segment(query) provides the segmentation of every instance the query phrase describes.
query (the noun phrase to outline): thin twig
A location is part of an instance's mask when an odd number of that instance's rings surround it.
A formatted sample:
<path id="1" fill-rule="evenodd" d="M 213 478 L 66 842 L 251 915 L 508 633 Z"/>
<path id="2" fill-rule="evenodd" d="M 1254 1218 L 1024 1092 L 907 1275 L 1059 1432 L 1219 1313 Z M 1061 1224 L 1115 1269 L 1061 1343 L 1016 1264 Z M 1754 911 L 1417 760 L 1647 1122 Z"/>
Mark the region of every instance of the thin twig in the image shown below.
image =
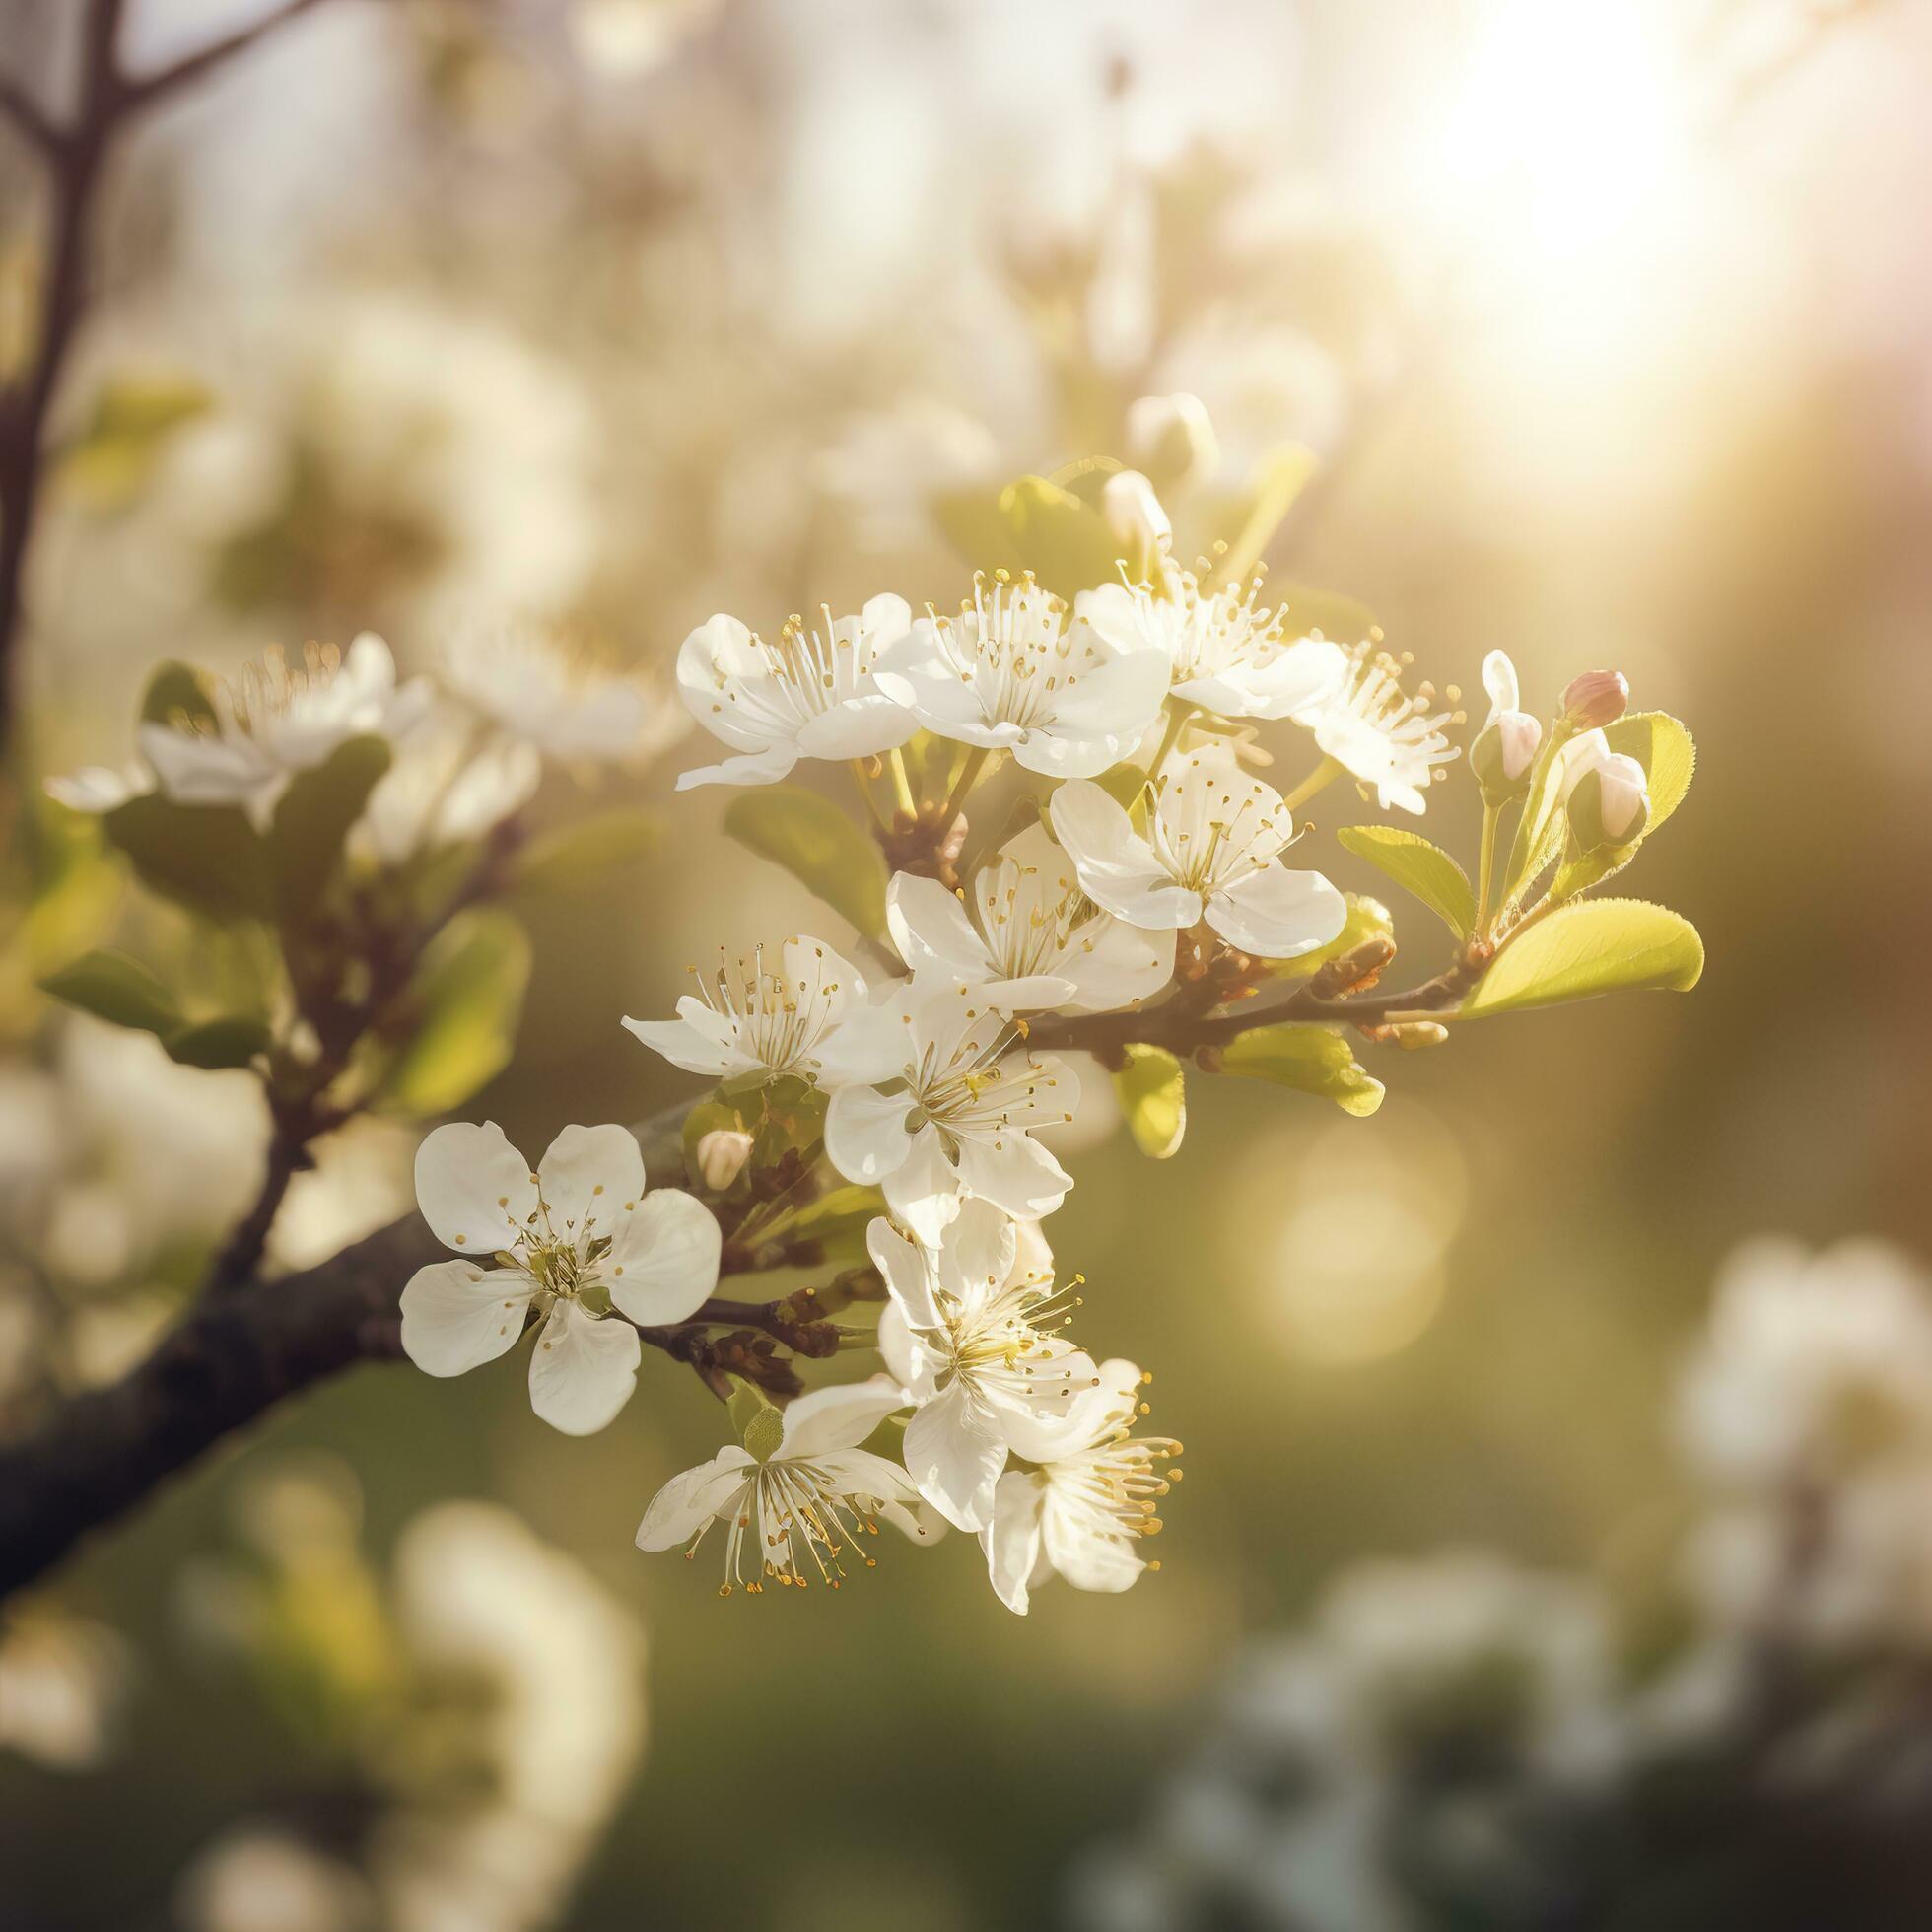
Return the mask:
<path id="1" fill-rule="evenodd" d="M 123 95 L 131 110 L 140 110 L 212 72 L 268 35 L 320 4 L 322 0 L 285 0 L 284 4 L 258 20 L 150 75 L 128 78 Z"/>

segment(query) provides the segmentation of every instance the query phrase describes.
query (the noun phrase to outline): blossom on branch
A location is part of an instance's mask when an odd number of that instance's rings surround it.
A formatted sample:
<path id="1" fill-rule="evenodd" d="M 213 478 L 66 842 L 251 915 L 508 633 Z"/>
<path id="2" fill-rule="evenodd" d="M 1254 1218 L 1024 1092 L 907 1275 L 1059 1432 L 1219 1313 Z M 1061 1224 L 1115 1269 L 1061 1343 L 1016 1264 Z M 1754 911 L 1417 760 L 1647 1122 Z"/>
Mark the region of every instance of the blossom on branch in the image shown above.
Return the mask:
<path id="1" fill-rule="evenodd" d="M 1077 616 L 1070 625 L 1066 604 L 1026 576 L 1014 581 L 1002 574 L 977 578 L 974 592 L 956 617 L 929 613 L 881 657 L 877 675 L 879 688 L 915 713 L 920 724 L 942 738 L 990 749 L 1006 749 L 1026 769 L 1052 777 L 1091 777 L 1132 753 L 1159 711 L 1168 683 L 1167 658 L 1151 646 L 1123 650 Z"/>
<path id="2" fill-rule="evenodd" d="M 976 985 L 991 1005 L 1007 1012 L 1047 1007 L 1089 1013 L 1134 1005 L 1159 992 L 1172 976 L 1176 944 L 1166 933 L 1149 934 L 1098 908 L 1080 887 L 1071 861 L 1040 823 L 1008 840 L 996 859 L 972 876 L 962 899 L 934 880 L 902 872 L 893 877 L 886 897 L 890 936 L 913 974 Z"/>
<path id="3" fill-rule="evenodd" d="M 864 1568 L 877 1566 L 863 1547 L 882 1517 L 915 1542 L 932 1542 L 941 1531 L 919 1511 L 919 1491 L 903 1468 L 860 1446 L 887 1415 L 905 1405 L 904 1394 L 884 1377 L 817 1389 L 794 1399 L 781 1414 L 767 1410 L 753 1420 L 744 1445 L 728 1444 L 714 1459 L 671 1479 L 650 1503 L 636 1536 L 639 1549 L 656 1552 L 688 1542 L 689 1560 L 715 1523 L 725 1522 L 722 1598 L 739 1588 L 762 1595 L 767 1580 L 794 1588 L 808 1585 L 807 1565 L 834 1590 L 842 1585 L 849 1553 L 856 1552 Z"/>
<path id="4" fill-rule="evenodd" d="M 557 1136 L 534 1173 L 494 1123 L 446 1125 L 429 1136 L 417 1154 L 418 1203 L 436 1237 L 464 1258 L 425 1266 L 402 1293 L 402 1346 L 417 1366 L 436 1376 L 454 1376 L 496 1358 L 515 1345 L 532 1311 L 542 1324 L 528 1374 L 533 1410 L 565 1434 L 593 1434 L 612 1419 L 633 1391 L 642 1346 L 634 1324 L 672 1324 L 692 1314 L 717 1286 L 721 1241 L 718 1222 L 695 1197 L 671 1189 L 646 1194 L 646 1169 L 635 1138 L 622 1126 L 567 1127 Z"/>
<path id="5" fill-rule="evenodd" d="M 718 613 L 686 637 L 678 656 L 676 677 L 682 701 L 698 724 L 738 754 L 716 765 L 687 771 L 678 779 L 678 790 L 714 783 L 760 785 L 784 779 L 800 757 L 843 759 L 871 756 L 906 743 L 918 723 L 902 704 L 883 694 L 873 675 L 880 654 L 907 634 L 912 620 L 905 599 L 885 593 L 868 600 L 860 614 L 833 619 L 827 608 L 820 628 L 794 616 L 769 643 L 733 616 Z"/>
<path id="6" fill-rule="evenodd" d="M 1434 689 L 1425 682 L 1414 695 L 1405 694 L 1400 681 L 1405 662 L 1368 640 L 1351 650 L 1344 677 L 1327 696 L 1294 714 L 1294 722 L 1311 731 L 1320 749 L 1374 794 L 1381 810 L 1397 807 L 1418 815 L 1425 810 L 1427 787 L 1458 754 L 1439 728 L 1456 717 L 1448 710 L 1434 710 Z"/>
<path id="7" fill-rule="evenodd" d="M 1055 1288 L 1052 1255 L 1036 1226 L 1023 1230 L 989 1202 L 968 1201 L 933 1250 L 927 1250 L 879 1217 L 870 1224 L 866 1246 L 892 1296 L 879 1324 L 879 1348 L 887 1366 L 918 1406 L 905 1433 L 905 1464 L 923 1494 L 956 1528 L 977 1531 L 992 1523 L 995 1489 L 1010 1450 L 1034 1460 L 1047 1458 L 1070 1441 L 1083 1420 L 1076 1407 L 1099 1383 L 1092 1358 L 1060 1336 L 1071 1296 Z"/>
<path id="8" fill-rule="evenodd" d="M 1076 781 L 1061 787 L 1051 801 L 1054 829 L 1072 860 L 1083 891 L 1098 904 L 1136 927 L 1161 931 L 1191 928 L 1203 921 L 1238 949 L 1264 958 L 1290 959 L 1329 943 L 1343 929 L 1347 911 L 1343 895 L 1320 873 L 1295 871 L 1275 862 L 1293 837 L 1291 815 L 1278 793 L 1242 772 L 1230 751 L 1212 747 L 1172 760 L 1156 780 L 1158 791 L 1144 833 L 1136 830 L 1129 812 L 1098 785 Z"/>

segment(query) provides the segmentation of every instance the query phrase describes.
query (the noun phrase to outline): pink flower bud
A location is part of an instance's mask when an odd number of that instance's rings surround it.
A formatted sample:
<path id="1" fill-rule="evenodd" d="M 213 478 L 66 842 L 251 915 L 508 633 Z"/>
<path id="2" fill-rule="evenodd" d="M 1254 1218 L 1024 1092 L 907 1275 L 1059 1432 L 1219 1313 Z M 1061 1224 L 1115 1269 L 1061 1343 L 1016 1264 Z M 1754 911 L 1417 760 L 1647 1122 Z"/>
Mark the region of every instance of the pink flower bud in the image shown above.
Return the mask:
<path id="1" fill-rule="evenodd" d="M 1601 729 L 1589 730 L 1563 748 L 1562 795 L 1576 844 L 1584 851 L 1627 843 L 1641 832 L 1648 816 L 1647 776 L 1642 765 L 1630 755 L 1611 752 Z"/>
<path id="2" fill-rule="evenodd" d="M 1627 710 L 1628 684 L 1622 673 L 1612 670 L 1596 670 L 1582 673 L 1572 680 L 1563 693 L 1564 717 L 1571 729 L 1579 731 L 1597 729 L 1617 721 Z"/>

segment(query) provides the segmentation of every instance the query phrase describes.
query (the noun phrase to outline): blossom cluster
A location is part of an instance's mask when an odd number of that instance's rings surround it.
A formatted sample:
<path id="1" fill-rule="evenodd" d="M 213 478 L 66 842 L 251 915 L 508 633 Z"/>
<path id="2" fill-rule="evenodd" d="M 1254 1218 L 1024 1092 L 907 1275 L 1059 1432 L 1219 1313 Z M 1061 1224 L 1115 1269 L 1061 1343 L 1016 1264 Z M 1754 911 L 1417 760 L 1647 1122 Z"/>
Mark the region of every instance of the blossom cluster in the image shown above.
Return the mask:
<path id="1" fill-rule="evenodd" d="M 1302 803 L 1345 776 L 1379 808 L 1416 814 L 1455 759 L 1456 688 L 1414 687 L 1372 624 L 1345 646 L 1221 557 L 1184 569 L 1148 479 L 1102 463 L 1090 499 L 1037 478 L 1010 491 L 1014 542 L 1058 530 L 1031 566 L 981 571 L 954 612 L 880 593 L 850 615 L 790 616 L 770 640 L 723 612 L 689 632 L 675 659 L 676 696 L 724 754 L 677 784 L 742 788 L 726 827 L 789 867 L 859 932 L 723 953 L 668 1015 L 624 1018 L 636 1041 L 715 1088 L 688 1116 L 679 1186 L 649 1186 L 639 1136 L 616 1124 L 567 1126 L 533 1164 L 491 1123 L 439 1126 L 416 1154 L 417 1205 L 450 1258 L 422 1267 L 401 1292 L 401 1346 L 425 1372 L 450 1377 L 530 1344 L 528 1385 L 537 1415 L 573 1436 L 603 1430 L 632 1397 L 647 1345 L 688 1363 L 728 1406 L 739 1439 L 660 1489 L 637 1535 L 645 1550 L 722 1544 L 724 1592 L 840 1582 L 884 1520 L 919 1542 L 953 1528 L 978 1537 L 995 1593 L 1018 1614 L 1053 1574 L 1090 1591 L 1123 1591 L 1144 1571 L 1179 1444 L 1142 1431 L 1144 1372 L 1071 1335 L 1080 1301 L 1046 1230 L 1074 1183 L 1054 1147 L 1080 1095 L 1079 1053 L 1111 1071 L 1143 1150 L 1171 1153 L 1184 1124 L 1182 1053 L 1370 1111 L 1381 1094 L 1331 1022 L 1420 1046 L 1507 965 L 1495 1008 L 1634 985 L 1690 985 L 1702 958 L 1693 932 L 1662 909 L 1565 903 L 1628 861 L 1652 814 L 1646 744 L 1672 809 L 1690 777 L 1689 734 L 1658 713 L 1620 727 L 1625 690 L 1613 672 L 1574 681 L 1547 741 L 1500 651 L 1483 665 L 1492 709 L 1470 750 L 1485 807 L 1481 896 L 1452 859 L 1414 833 L 1359 827 L 1346 839 L 1449 924 L 1461 949 L 1412 1013 L 1347 1003 L 1395 954 L 1388 913 L 1291 861 Z M 148 688 L 133 766 L 51 783 L 55 797 L 98 818 L 151 886 L 197 910 L 268 920 L 285 960 L 279 1012 L 193 1019 L 166 987 L 119 956 L 90 955 L 51 986 L 74 1004 L 157 1034 L 172 1058 L 260 1074 L 286 1166 L 364 1107 L 446 1114 L 507 1058 L 521 989 L 517 948 L 471 910 L 503 884 L 545 755 L 572 766 L 643 759 L 687 726 L 640 681 L 554 632 L 470 626 L 446 651 L 441 681 L 402 678 L 380 638 L 265 658 L 227 681 L 165 664 Z M 795 1260 L 778 1230 L 837 1195 L 856 1273 L 766 1304 L 720 1299 L 720 1276 L 767 1274 Z M 475 976 L 497 1001 L 459 1060 L 466 1084 L 413 1073 L 407 1036 Z M 869 836 L 790 778 L 804 761 L 854 782 Z M 794 1365 L 862 1347 L 879 1364 L 865 1380 L 808 1385 Z M 967 806 L 1000 774 L 1011 793 L 1003 830 L 975 840 Z M 1610 915 L 1550 947 L 1509 951 L 1542 918 Z M 1261 776 L 1300 734 L 1305 768 L 1285 793 Z M 1507 870 L 1492 867 L 1502 811 L 1524 814 Z M 830 1319 L 857 1299 L 882 1304 L 875 1332 Z"/>

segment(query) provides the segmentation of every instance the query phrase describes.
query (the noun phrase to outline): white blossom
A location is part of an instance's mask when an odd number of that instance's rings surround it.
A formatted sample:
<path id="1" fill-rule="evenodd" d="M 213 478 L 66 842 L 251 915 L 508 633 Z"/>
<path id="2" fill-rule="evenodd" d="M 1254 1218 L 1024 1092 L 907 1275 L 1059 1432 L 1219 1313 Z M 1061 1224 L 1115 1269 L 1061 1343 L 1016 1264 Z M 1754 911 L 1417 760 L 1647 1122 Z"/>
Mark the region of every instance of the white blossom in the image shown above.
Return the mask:
<path id="1" fill-rule="evenodd" d="M 1012 1612 L 1026 1615 L 1031 1592 L 1057 1573 L 1081 1590 L 1124 1592 L 1148 1565 L 1137 1546 L 1162 1528 L 1156 1506 L 1180 1472 L 1164 1475 L 1159 1466 L 1181 1451 L 1172 1438 L 1134 1436 L 1132 1424 L 1144 1408 L 1139 1399 L 1142 1372 L 1132 1362 L 1117 1357 L 1100 1365 L 1099 1382 L 1076 1406 L 1058 1453 L 1035 1470 L 1007 1472 L 996 1484 L 993 1521 L 980 1535 L 995 1592 Z"/>
<path id="2" fill-rule="evenodd" d="M 541 753 L 567 761 L 635 763 L 671 744 L 689 728 L 661 695 L 652 690 L 638 674 L 618 666 L 582 637 L 556 626 L 469 621 L 459 625 L 444 656 L 443 672 L 450 688 L 507 735 L 534 746 Z"/>
<path id="3" fill-rule="evenodd" d="M 611 1421 L 633 1391 L 641 1350 L 634 1322 L 649 1325 L 681 1321 L 708 1297 L 717 1283 L 721 1238 L 717 1221 L 696 1198 L 670 1189 L 645 1194 L 645 1167 L 635 1138 L 622 1126 L 568 1127 L 557 1136 L 534 1174 L 494 1123 L 445 1125 L 426 1138 L 415 1161 L 418 1203 L 434 1234 L 464 1257 L 419 1269 L 402 1293 L 402 1345 L 413 1361 L 432 1375 L 452 1376 L 494 1359 L 516 1345 L 532 1310 L 542 1322 L 528 1376 L 536 1414 L 567 1434 L 591 1434 Z"/>
<path id="4" fill-rule="evenodd" d="M 1172 523 L 1149 478 L 1136 470 L 1120 470 L 1109 476 L 1101 491 L 1100 507 L 1108 527 L 1126 556 L 1153 564 L 1167 553 L 1172 541 Z"/>
<path id="5" fill-rule="evenodd" d="M 1183 490 L 1208 481 L 1220 467 L 1219 444 L 1208 411 L 1199 398 L 1187 391 L 1164 395 L 1142 395 L 1129 405 L 1125 420 L 1126 451 L 1140 469 L 1158 472 L 1169 486 Z"/>
<path id="6" fill-rule="evenodd" d="M 680 998 L 675 1020 L 651 1021 L 626 1017 L 621 1024 L 639 1040 L 685 1070 L 723 1079 L 774 1079 L 795 1077 L 811 1081 L 862 1074 L 892 1060 L 897 1045 L 888 1022 L 867 1003 L 867 988 L 857 968 L 825 942 L 803 934 L 784 941 L 778 971 L 769 970 L 762 945 L 746 960 L 721 964 L 708 976 L 690 967 L 701 993 Z"/>
<path id="7" fill-rule="evenodd" d="M 134 760 L 117 769 L 99 766 L 86 766 L 71 774 L 48 777 L 43 784 L 46 794 L 65 807 L 94 816 L 111 812 L 135 797 L 149 795 L 155 789 L 155 775 L 144 761 Z"/>
<path id="8" fill-rule="evenodd" d="M 272 648 L 234 678 L 211 684 L 212 721 L 178 713 L 168 721 L 146 721 L 137 727 L 138 748 L 152 766 L 160 793 L 180 804 L 242 806 L 259 831 L 267 829 L 280 798 L 297 773 L 318 766 L 350 738 L 370 732 L 396 738 L 420 721 L 432 698 L 427 680 L 413 679 L 398 688 L 392 656 L 381 639 L 367 631 L 354 639 L 345 654 L 325 646 L 308 646 L 300 664 L 291 666 L 280 650 Z"/>
<path id="9" fill-rule="evenodd" d="M 915 622 L 907 636 L 882 656 L 877 674 L 879 688 L 915 713 L 919 723 L 940 737 L 982 747 L 1008 750 L 1023 767 L 1053 777 L 1090 776 L 1121 760 L 1137 746 L 1159 710 L 1167 685 L 1167 659 L 1151 647 L 1124 652 L 1079 618 L 1069 623 L 1066 605 L 1027 577 L 1011 583 L 1002 576 L 977 579 L 973 595 L 956 617 L 932 614 Z"/>
<path id="10" fill-rule="evenodd" d="M 908 988 L 882 1009 L 894 1030 L 874 1073 L 834 1091 L 825 1122 L 825 1149 L 833 1164 L 849 1181 L 880 1186 L 894 1218 L 933 1246 L 965 1197 L 983 1197 L 1018 1219 L 1037 1219 L 1057 1208 L 1073 1182 L 1028 1129 L 1067 1117 L 1073 1084 L 1061 1063 L 1014 1050 L 1017 1030 L 974 989 L 962 985 L 941 991 Z"/>
<path id="11" fill-rule="evenodd" d="M 1560 794 L 1574 821 L 1585 818 L 1578 793 L 1588 779 L 1596 781 L 1592 829 L 1599 828 L 1611 842 L 1633 836 L 1650 810 L 1644 765 L 1630 755 L 1611 751 L 1603 728 L 1596 728 L 1578 734 L 1560 747 Z"/>
<path id="12" fill-rule="evenodd" d="M 395 739 L 392 762 L 373 790 L 351 840 L 355 847 L 383 865 L 398 866 L 425 852 L 481 838 L 529 802 L 541 779 L 541 757 L 536 747 L 526 740 L 484 729 L 457 708 L 445 702 Z"/>
<path id="13" fill-rule="evenodd" d="M 1006 1012 L 1042 1007 L 1088 1013 L 1134 1005 L 1160 991 L 1172 976 L 1176 942 L 1167 933 L 1149 934 L 1098 908 L 1079 887 L 1071 860 L 1041 823 L 1021 831 L 970 878 L 962 899 L 935 880 L 900 872 L 887 889 L 887 920 L 891 937 L 916 979 L 924 975 L 979 986 L 989 1003 Z"/>
<path id="14" fill-rule="evenodd" d="M 782 1413 L 760 1415 L 748 1433 L 749 1446 L 727 1445 L 712 1460 L 671 1479 L 650 1503 L 637 1534 L 638 1547 L 652 1552 L 686 1543 L 689 1560 L 715 1522 L 724 1522 L 724 1578 L 718 1594 L 728 1597 L 737 1588 L 760 1595 L 768 1580 L 795 1588 L 808 1585 L 807 1567 L 835 1590 L 843 1581 L 850 1552 L 868 1569 L 877 1561 L 863 1549 L 882 1516 L 916 1542 L 935 1541 L 936 1529 L 918 1512 L 919 1491 L 903 1468 L 859 1446 L 893 1412 L 905 1406 L 904 1392 L 882 1376 L 863 1383 L 827 1386 L 796 1397 Z"/>
<path id="15" fill-rule="evenodd" d="M 1093 1359 L 1061 1337 L 1070 1296 L 1055 1289 L 1052 1255 L 1035 1227 L 1023 1231 L 998 1207 L 969 1200 L 932 1251 L 876 1217 L 868 1229 L 867 1248 L 892 1297 L 879 1323 L 879 1346 L 886 1365 L 918 1406 L 906 1431 L 905 1465 L 923 1494 L 956 1528 L 977 1531 L 992 1523 L 995 1486 L 1010 1450 L 1030 1459 L 1050 1458 L 1067 1440 L 1076 1404 L 1098 1385 Z"/>
<path id="16" fill-rule="evenodd" d="M 1425 792 L 1439 769 L 1459 755 L 1440 730 L 1453 717 L 1448 711 L 1433 710 L 1434 692 L 1426 683 L 1412 697 L 1401 689 L 1402 660 L 1366 641 L 1351 650 L 1343 679 L 1325 698 L 1294 714 L 1294 722 L 1311 730 L 1320 749 L 1374 793 L 1381 810 L 1397 807 L 1418 815 L 1425 810 Z"/>
<path id="17" fill-rule="evenodd" d="M 1135 926 L 1152 930 L 1185 929 L 1204 921 L 1232 945 L 1261 957 L 1290 959 L 1325 944 L 1342 931 L 1347 913 L 1343 895 L 1320 873 L 1294 871 L 1275 862 L 1292 837 L 1291 815 L 1278 793 L 1246 775 L 1225 748 L 1213 747 L 1173 759 L 1162 772 L 1144 835 L 1135 829 L 1131 816 L 1101 786 L 1071 781 L 1055 794 L 1051 808 L 1055 832 L 1073 862 L 1081 887 L 1096 903 Z"/>
<path id="18" fill-rule="evenodd" d="M 1101 635 L 1125 652 L 1152 645 L 1167 656 L 1174 696 L 1223 717 L 1278 720 L 1325 703 L 1346 678 L 1349 662 L 1340 647 L 1322 638 L 1289 638 L 1286 611 L 1258 605 L 1260 580 L 1205 593 L 1192 573 L 1176 572 L 1164 587 L 1114 582 L 1080 593 L 1074 608 Z"/>
<path id="19" fill-rule="evenodd" d="M 869 599 L 859 615 L 835 618 L 824 608 L 818 627 L 792 616 L 770 643 L 735 618 L 720 612 L 687 636 L 679 654 L 676 673 L 680 695 L 696 722 L 738 754 L 716 765 L 687 771 L 677 781 L 680 790 L 711 783 L 762 785 L 784 778 L 800 757 L 838 759 L 871 756 L 906 743 L 918 726 L 910 711 L 876 683 L 874 675 L 881 654 L 908 634 L 912 617 L 904 598 L 886 593 Z"/>

